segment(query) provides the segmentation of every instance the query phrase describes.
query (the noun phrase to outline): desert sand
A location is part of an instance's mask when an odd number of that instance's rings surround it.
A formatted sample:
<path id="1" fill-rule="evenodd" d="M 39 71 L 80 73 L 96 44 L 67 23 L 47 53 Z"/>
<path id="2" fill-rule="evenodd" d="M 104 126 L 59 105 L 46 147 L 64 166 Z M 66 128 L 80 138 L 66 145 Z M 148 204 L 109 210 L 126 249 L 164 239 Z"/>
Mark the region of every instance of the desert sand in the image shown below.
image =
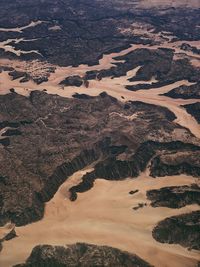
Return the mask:
<path id="1" fill-rule="evenodd" d="M 20 33 L 25 29 L 29 28 L 34 27 L 44 22 L 45 21 L 33 21 L 27 25 L 15 28 L 0 28 L 0 31 L 7 32 L 18 32 Z"/>
<path id="2" fill-rule="evenodd" d="M 85 172 L 91 170 L 91 168 L 76 173 L 67 180 L 59 189 L 52 200 L 47 203 L 44 217 L 41 221 L 22 227 L 17 227 L 16 230 L 18 237 L 9 241 L 3 243 L 3 248 L 0 259 L 0 266 L 7 267 L 17 263 L 25 261 L 33 247 L 40 244 L 64 245 L 79 242 L 85 242 L 102 245 L 107 245 L 131 252 L 136 254 L 152 264 L 156 267 L 189 267 L 195 266 L 196 262 L 200 259 L 198 252 L 194 251 L 190 251 L 178 245 L 161 244 L 155 241 L 152 237 L 152 230 L 157 222 L 167 217 L 199 209 L 198 205 L 191 205 L 180 209 L 158 208 L 152 208 L 146 198 L 146 191 L 166 186 L 187 185 L 197 182 L 195 178 L 184 175 L 160 178 L 150 178 L 147 173 L 141 174 L 139 178 L 133 179 L 127 179 L 123 181 L 107 181 L 98 179 L 91 190 L 78 195 L 78 200 L 72 203 L 69 199 L 68 189 L 73 185 L 78 183 Z M 147 206 L 136 211 L 131 208 L 141 203 L 147 203 Z M 130 196 L 129 191 L 137 189 L 140 191 L 135 194 Z"/>
<path id="3" fill-rule="evenodd" d="M 141 174 L 139 178 L 126 180 L 118 182 L 97 179 L 94 186 L 90 191 L 78 195 L 78 201 L 70 202 L 68 188 L 79 183 L 84 173 L 91 170 L 91 167 L 73 174 L 59 189 L 53 199 L 46 204 L 44 217 L 41 221 L 22 227 L 16 227 L 18 237 L 4 243 L 0 258 L 0 266 L 7 267 L 24 261 L 29 255 L 33 247 L 40 244 L 64 245 L 79 242 L 85 242 L 116 247 L 136 254 L 156 267 L 194 267 L 200 257 L 196 251 L 190 251 L 178 245 L 159 244 L 152 237 L 152 229 L 159 221 L 167 217 L 199 209 L 198 205 L 191 205 L 180 209 L 158 208 L 152 208 L 146 198 L 146 191 L 166 186 L 189 185 L 197 182 L 195 178 L 183 175 L 155 179 L 150 177 L 147 172 Z M 137 100 L 166 107 L 172 111 L 177 117 L 176 122 L 191 131 L 195 136 L 200 138 L 200 126 L 197 121 L 180 106 L 198 101 L 194 99 L 187 100 L 179 99 L 173 99 L 160 95 L 180 85 L 190 85 L 188 81 L 184 80 L 156 89 L 133 92 L 126 90 L 124 86 L 130 84 L 139 84 L 144 82 L 130 83 L 127 79 L 136 74 L 140 66 L 132 70 L 123 77 L 113 79 L 105 78 L 100 81 L 94 80 L 90 81 L 89 88 L 82 87 L 60 87 L 58 83 L 68 76 L 73 75 L 84 76 L 86 71 L 93 70 L 107 69 L 113 66 L 115 56 L 123 55 L 135 49 L 149 47 L 141 45 L 134 45 L 118 53 L 114 53 L 103 56 L 98 65 L 94 66 L 81 65 L 77 67 L 63 67 L 55 66 L 55 73 L 51 73 L 47 82 L 37 85 L 32 81 L 20 83 L 19 79 L 12 81 L 7 72 L 0 73 L 0 94 L 7 94 L 10 88 L 14 88 L 17 93 L 27 96 L 34 90 L 42 90 L 46 89 L 49 94 L 57 94 L 64 97 L 71 97 L 75 93 L 83 93 L 91 95 L 97 95 L 104 91 L 122 101 Z M 22 71 L 27 68 L 27 62 L 16 60 L 0 59 L 0 64 L 9 66 L 11 64 L 18 70 Z M 40 63 L 36 61 L 28 71 L 37 72 Z M 136 211 L 132 208 L 142 202 L 148 205 Z M 181 52 L 177 43 L 167 45 L 175 49 L 177 54 Z M 128 191 L 137 189 L 140 191 L 136 194 L 130 195 Z M 195 63 L 200 67 L 199 55 L 195 59 Z M 7 227 L 0 229 L 0 234 L 5 234 Z M 190 57 L 195 57 L 188 52 L 183 52 Z M 136 114 L 126 119 L 134 119 Z M 160 46 L 152 46 L 151 49 L 157 48 Z M 147 83 L 155 82 L 154 78 Z"/>

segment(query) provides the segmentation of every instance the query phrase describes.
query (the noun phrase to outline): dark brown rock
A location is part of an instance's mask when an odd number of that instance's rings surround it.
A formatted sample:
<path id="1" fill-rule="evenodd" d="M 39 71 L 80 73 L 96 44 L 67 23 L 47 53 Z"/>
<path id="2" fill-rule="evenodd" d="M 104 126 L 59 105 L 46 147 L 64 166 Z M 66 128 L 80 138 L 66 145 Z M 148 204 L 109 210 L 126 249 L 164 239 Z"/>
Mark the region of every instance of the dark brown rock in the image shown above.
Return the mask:
<path id="1" fill-rule="evenodd" d="M 91 245 L 82 243 L 78 243 L 67 247 L 55 246 L 55 247 L 48 245 L 38 246 L 34 248 L 30 256 L 24 264 L 15 265 L 15 267 L 51 267 L 91 267 L 111 267 L 115 266 L 120 267 L 148 267 L 152 266 L 137 256 L 136 255 L 121 251 L 118 249 L 105 246 L 101 246 Z"/>
<path id="2" fill-rule="evenodd" d="M 159 242 L 164 243 L 175 244 L 179 244 L 190 249 L 193 249 L 200 250 L 200 211 L 195 211 L 190 213 L 189 213 L 171 217 L 164 220 L 158 223 L 158 225 L 154 228 L 153 233 L 153 237 Z"/>
<path id="3" fill-rule="evenodd" d="M 73 86 L 80 87 L 83 83 L 83 79 L 79 76 L 71 76 L 69 77 L 68 77 L 64 80 L 60 82 L 60 85 L 69 86 Z"/>
<path id="4" fill-rule="evenodd" d="M 200 102 L 197 102 L 195 103 L 182 106 L 187 110 L 187 112 L 193 116 L 200 125 Z"/>
<path id="5" fill-rule="evenodd" d="M 99 96 L 90 98 L 86 100 L 77 98 L 66 99 L 56 95 L 50 95 L 44 92 L 32 91 L 29 98 L 13 93 L 0 96 L 0 116 L 1 128 L 8 127 L 15 128 L 23 134 L 19 135 L 11 135 L 0 140 L 4 146 L 0 146 L 1 155 L 0 166 L 0 176 L 5 178 L 1 181 L 0 192 L 0 221 L 1 225 L 10 220 L 17 225 L 23 225 L 41 219 L 43 215 L 45 202 L 50 200 L 64 181 L 75 172 L 100 159 L 93 172 L 83 177 L 83 182 L 71 190 L 71 199 L 76 199 L 76 192 L 83 192 L 91 188 L 96 177 L 112 180 L 119 180 L 129 177 L 137 177 L 145 168 L 157 151 L 184 151 L 195 151 L 199 149 L 197 145 L 183 143 L 190 137 L 195 143 L 195 138 L 185 129 L 173 122 L 175 118 L 174 114 L 165 108 L 140 102 L 128 102 L 130 109 L 124 109 L 124 104 L 105 93 L 101 93 Z M 175 141 L 177 137 L 173 132 L 177 129 L 184 132 L 181 136 L 182 142 Z M 137 119 L 131 121 L 125 118 L 136 113 Z M 159 140 L 161 142 L 149 141 L 149 139 Z M 117 116 L 118 113 L 125 116 Z M 190 167 L 193 168 L 193 160 Z"/>
<path id="6" fill-rule="evenodd" d="M 192 99 L 200 99 L 200 82 L 197 83 L 189 86 L 185 86 L 185 85 L 175 88 L 168 92 L 163 95 L 165 95 L 172 98 Z"/>
<path id="7" fill-rule="evenodd" d="M 183 207 L 187 205 L 195 204 L 199 204 L 200 206 L 200 188 L 198 185 L 194 184 L 190 186 L 180 186 L 166 187 L 154 190 L 151 190 L 147 192 L 147 198 L 151 201 L 151 205 L 154 207 L 162 207 L 175 208 L 179 208 Z"/>

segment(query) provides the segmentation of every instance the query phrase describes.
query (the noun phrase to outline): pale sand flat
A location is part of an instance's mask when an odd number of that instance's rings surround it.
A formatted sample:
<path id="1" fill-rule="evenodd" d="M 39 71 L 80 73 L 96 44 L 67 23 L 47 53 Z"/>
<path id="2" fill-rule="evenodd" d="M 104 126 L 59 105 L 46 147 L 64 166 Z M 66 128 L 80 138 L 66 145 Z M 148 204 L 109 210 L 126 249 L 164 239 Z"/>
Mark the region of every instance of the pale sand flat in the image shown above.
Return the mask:
<path id="1" fill-rule="evenodd" d="M 117 182 L 116 181 L 96 180 L 93 188 L 86 192 L 78 195 L 78 199 L 73 203 L 68 199 L 69 195 L 68 190 L 71 186 L 79 183 L 82 176 L 86 171 L 91 171 L 91 168 L 76 173 L 67 180 L 59 189 L 52 200 L 47 203 L 44 217 L 41 221 L 22 227 L 15 227 L 18 237 L 7 242 L 4 242 L 0 260 L 0 265 L 6 267 L 24 261 L 29 255 L 33 247 L 40 244 L 64 245 L 79 242 L 84 242 L 102 245 L 107 245 L 111 246 L 134 253 L 152 264 L 156 267 L 193 267 L 200 258 L 198 252 L 188 250 L 178 245 L 161 244 L 155 241 L 152 237 L 152 230 L 159 221 L 167 217 L 197 210 L 199 205 L 190 205 L 180 209 L 158 208 L 151 208 L 145 194 L 147 190 L 160 188 L 166 186 L 174 186 L 189 185 L 197 181 L 192 177 L 184 175 L 160 178 L 151 178 L 144 173 L 139 178 L 126 180 Z M 135 211 L 132 208 L 141 202 L 146 202 L 148 206 Z M 135 194 L 130 196 L 129 191 L 137 189 L 140 191 Z"/>

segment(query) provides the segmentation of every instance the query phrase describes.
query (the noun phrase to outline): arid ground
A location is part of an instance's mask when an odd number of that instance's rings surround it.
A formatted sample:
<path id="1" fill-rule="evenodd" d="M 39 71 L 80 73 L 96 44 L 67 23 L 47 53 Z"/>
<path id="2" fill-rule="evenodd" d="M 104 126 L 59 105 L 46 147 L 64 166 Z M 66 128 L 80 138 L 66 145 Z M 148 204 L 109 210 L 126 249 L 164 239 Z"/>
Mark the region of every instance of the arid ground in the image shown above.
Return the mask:
<path id="1" fill-rule="evenodd" d="M 196 19 L 199 15 L 199 1 L 162 1 L 161 5 L 154 1 L 110 1 L 102 8 L 102 1 L 96 1 L 92 8 L 90 1 L 86 1 L 86 6 L 80 1 L 77 8 L 70 1 L 71 11 L 65 6 L 70 18 L 68 22 L 63 13 L 61 1 L 47 3 L 47 14 L 37 13 L 34 8 L 30 19 L 23 6 L 19 10 L 2 2 L 8 10 L 12 8 L 11 15 L 19 13 L 15 20 L 0 19 L 0 207 L 0 266 L 9 267 L 26 261 L 34 247 L 41 245 L 64 246 L 81 242 L 100 246 L 105 245 L 135 254 L 151 265 L 157 267 L 196 267 L 200 260 L 199 249 L 200 155 L 200 21 Z M 172 191 L 169 200 L 165 198 L 155 207 L 148 196 L 148 192 L 164 189 Z M 168 221 L 163 236 L 159 232 L 160 223 L 171 217 L 177 219 L 178 231 Z M 182 24 L 183 18 L 180 12 L 185 12 L 189 22 L 185 29 Z M 171 24 L 169 18 L 174 20 L 174 28 L 170 31 Z M 97 13 L 97 19 L 93 17 L 93 7 Z M 188 221 L 181 219 L 181 215 L 189 217 Z M 169 201 L 172 196 L 177 207 Z M 113 14 L 108 13 L 113 3 Z M 98 25 L 102 30 L 93 30 Z M 48 47 L 44 35 L 49 39 Z M 63 43 L 58 42 L 63 35 Z M 8 238 L 11 231 L 14 236 Z"/>

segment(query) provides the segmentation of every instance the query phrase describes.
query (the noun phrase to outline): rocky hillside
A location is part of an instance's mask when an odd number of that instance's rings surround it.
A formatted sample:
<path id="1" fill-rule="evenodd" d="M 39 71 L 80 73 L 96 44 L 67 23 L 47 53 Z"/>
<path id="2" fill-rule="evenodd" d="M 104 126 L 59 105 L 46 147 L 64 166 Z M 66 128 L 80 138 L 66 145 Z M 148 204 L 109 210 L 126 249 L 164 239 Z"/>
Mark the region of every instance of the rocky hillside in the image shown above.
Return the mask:
<path id="1" fill-rule="evenodd" d="M 158 223 L 158 225 L 154 228 L 153 233 L 153 237 L 158 241 L 164 243 L 175 244 L 179 244 L 190 249 L 193 249 L 200 250 L 200 219 L 199 221 L 200 215 L 200 211 L 196 211 L 196 212 L 189 213 L 177 216 L 174 216 L 170 218 L 166 218 L 166 219 Z"/>
<path id="2" fill-rule="evenodd" d="M 187 110 L 188 114 L 189 113 L 196 119 L 199 124 L 200 124 L 200 102 L 197 102 L 195 103 L 182 106 Z"/>
<path id="3" fill-rule="evenodd" d="M 105 246 L 98 246 L 81 243 L 76 243 L 78 244 L 71 245 L 67 247 L 43 245 L 44 246 L 38 246 L 34 248 L 30 256 L 27 260 L 26 263 L 17 265 L 15 267 L 63 267 L 114 267 L 112 266 L 121 267 L 148 267 L 152 266 L 137 256 L 121 251 L 117 249 Z"/>
<path id="4" fill-rule="evenodd" d="M 167 93 L 165 93 L 165 95 L 170 97 L 175 98 L 189 99 L 191 98 L 196 99 L 200 99 L 200 82 L 197 83 L 189 86 L 181 86 L 173 89 Z"/>
<path id="5" fill-rule="evenodd" d="M 187 154 L 190 159 L 189 164 L 190 174 L 199 176 L 199 162 L 196 162 L 196 158 L 191 156 L 192 152 L 199 153 L 199 146 L 195 145 L 197 141 L 188 130 L 173 122 L 175 118 L 174 114 L 165 108 L 139 102 L 128 102 L 124 104 L 104 93 L 96 97 L 68 99 L 38 91 L 33 91 L 28 98 L 15 93 L 11 93 L 0 97 L 1 152 L 0 171 L 0 203 L 1 225 L 10 220 L 17 225 L 23 225 L 42 218 L 44 211 L 44 203 L 51 199 L 61 184 L 73 173 L 97 161 L 94 173 L 89 174 L 89 180 L 98 177 L 117 180 L 129 177 L 137 177 L 146 167 L 151 158 L 160 153 L 181 151 Z M 180 173 L 186 173 L 186 169 L 178 166 L 182 163 L 176 162 Z M 170 166 L 166 174 L 174 174 Z M 83 177 L 83 183 L 88 182 L 88 177 Z M 79 188 L 72 189 L 72 193 L 81 190 Z M 187 144 L 188 137 L 194 144 Z"/>
<path id="6" fill-rule="evenodd" d="M 195 185 L 187 186 L 181 186 L 167 187 L 149 191 L 147 193 L 147 198 L 151 201 L 151 205 L 154 207 L 161 207 L 178 208 L 185 207 L 183 206 L 194 204 L 199 204 L 200 206 L 200 188 L 198 185 L 194 184 Z"/>

